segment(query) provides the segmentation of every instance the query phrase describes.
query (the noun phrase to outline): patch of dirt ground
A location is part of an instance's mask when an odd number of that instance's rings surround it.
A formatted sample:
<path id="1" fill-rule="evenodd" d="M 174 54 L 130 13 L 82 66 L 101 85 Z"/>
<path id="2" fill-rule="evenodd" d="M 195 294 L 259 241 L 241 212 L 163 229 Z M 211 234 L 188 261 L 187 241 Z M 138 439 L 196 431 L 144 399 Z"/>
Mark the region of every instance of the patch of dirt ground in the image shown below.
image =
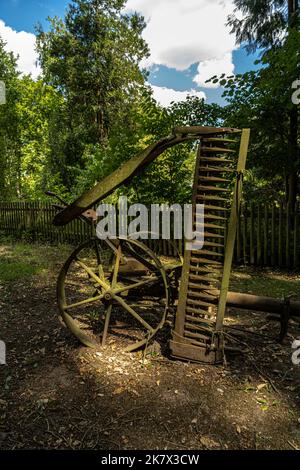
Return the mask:
<path id="1" fill-rule="evenodd" d="M 50 269 L 24 279 L 2 282 L 0 290 L 0 338 L 7 345 L 7 366 L 0 366 L 0 448 L 5 449 L 184 449 L 300 449 L 300 366 L 293 365 L 291 360 L 293 339 L 300 337 L 299 323 L 295 320 L 291 322 L 288 335 L 282 345 L 277 342 L 278 324 L 267 320 L 266 316 L 259 313 L 235 311 L 228 312 L 228 325 L 250 331 L 237 337 L 237 344 L 243 351 L 239 354 L 227 356 L 226 364 L 218 366 L 187 363 L 173 360 L 168 356 L 167 347 L 157 348 L 143 357 L 143 353 L 124 353 L 119 351 L 117 344 L 111 336 L 107 347 L 96 351 L 81 346 L 59 321 L 55 295 L 56 278 L 62 261 L 59 249 Z M 289 275 L 294 287 L 300 284 L 300 277 Z M 253 275 L 253 271 L 242 270 L 241 276 Z"/>

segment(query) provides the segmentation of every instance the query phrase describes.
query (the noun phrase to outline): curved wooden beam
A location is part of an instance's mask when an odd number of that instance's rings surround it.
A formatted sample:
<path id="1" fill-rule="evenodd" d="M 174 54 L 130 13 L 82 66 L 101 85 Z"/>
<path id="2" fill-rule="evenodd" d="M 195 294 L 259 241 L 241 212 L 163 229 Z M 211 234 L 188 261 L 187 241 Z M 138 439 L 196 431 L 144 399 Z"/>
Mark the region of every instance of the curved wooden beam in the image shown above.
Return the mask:
<path id="1" fill-rule="evenodd" d="M 177 145 L 188 141 L 201 139 L 208 136 L 241 132 L 237 129 L 229 128 L 205 127 L 195 126 L 193 127 L 178 127 L 173 130 L 173 135 L 161 139 L 157 142 L 151 145 L 139 153 L 93 187 L 56 215 L 52 224 L 59 226 L 64 225 L 81 215 L 92 206 L 105 198 L 122 185 L 130 182 L 132 178 L 146 167 L 152 162 L 161 154 L 166 150 Z"/>

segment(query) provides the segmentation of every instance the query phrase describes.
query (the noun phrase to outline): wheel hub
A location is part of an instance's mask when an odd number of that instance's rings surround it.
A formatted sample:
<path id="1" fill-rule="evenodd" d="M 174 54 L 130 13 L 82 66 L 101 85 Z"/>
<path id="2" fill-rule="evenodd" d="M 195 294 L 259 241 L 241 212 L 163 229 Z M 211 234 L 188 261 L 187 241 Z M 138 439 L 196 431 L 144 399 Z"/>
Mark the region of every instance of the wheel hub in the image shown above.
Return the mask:
<path id="1" fill-rule="evenodd" d="M 106 301 L 110 301 L 112 298 L 112 296 L 110 292 L 109 291 L 105 293 L 104 298 Z"/>

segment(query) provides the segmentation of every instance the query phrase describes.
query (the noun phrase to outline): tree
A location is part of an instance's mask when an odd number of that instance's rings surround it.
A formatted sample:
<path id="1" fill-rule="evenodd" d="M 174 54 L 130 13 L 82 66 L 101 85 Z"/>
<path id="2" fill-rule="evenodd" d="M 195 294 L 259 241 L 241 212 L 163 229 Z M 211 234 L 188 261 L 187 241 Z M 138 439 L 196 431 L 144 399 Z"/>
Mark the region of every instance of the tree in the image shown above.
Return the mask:
<path id="1" fill-rule="evenodd" d="M 20 171 L 19 164 L 19 156 L 18 123 L 16 116 L 16 105 L 18 97 L 17 82 L 18 82 L 17 59 L 12 53 L 6 52 L 5 48 L 6 44 L 0 37 L 0 80 L 4 82 L 6 90 L 6 103 L 0 106 L 0 194 L 2 199 L 9 199 L 11 193 L 18 189 Z"/>
<path id="2" fill-rule="evenodd" d="M 52 150 L 50 146 L 51 138 L 51 132 L 53 132 L 53 119 L 60 115 L 64 105 L 62 97 L 50 86 L 45 85 L 41 80 L 33 81 L 30 76 L 24 76 L 17 82 L 18 92 L 18 100 L 16 104 L 16 117 L 18 124 L 19 146 L 19 159 L 20 177 L 19 181 L 20 189 L 20 197 L 27 199 L 40 199 L 44 197 L 44 192 L 50 188 L 61 193 L 65 191 L 61 176 L 61 170 L 53 159 Z"/>
<path id="3" fill-rule="evenodd" d="M 176 147 L 165 152 L 146 169 L 144 173 L 133 180 L 132 188 L 126 191 L 132 199 L 146 204 L 150 202 L 155 203 L 185 203 L 191 201 L 196 148 L 194 143 L 188 143 Z M 188 96 L 186 100 L 178 103 L 173 103 L 167 108 L 163 108 L 157 105 L 150 94 L 145 93 L 143 102 L 137 117 L 141 134 L 136 147 L 136 152 L 164 136 L 171 134 L 174 127 L 199 125 L 216 126 L 223 124 L 223 112 L 221 107 L 215 104 L 208 104 L 202 99 L 196 97 Z"/>
<path id="4" fill-rule="evenodd" d="M 235 0 L 236 10 L 234 14 L 228 18 L 228 23 L 232 28 L 232 32 L 236 34 L 237 43 L 241 44 L 246 41 L 248 51 L 253 51 L 259 48 L 265 49 L 261 64 L 268 69 L 260 75 L 260 89 L 270 86 L 269 90 L 277 91 L 276 99 L 284 106 L 284 115 L 288 114 L 288 126 L 286 140 L 286 162 L 285 166 L 286 172 L 286 200 L 294 207 L 299 189 L 297 169 L 299 158 L 298 133 L 298 107 L 291 103 L 291 93 L 287 98 L 285 90 L 291 90 L 292 82 L 287 83 L 287 76 L 280 67 L 288 62 L 295 64 L 292 73 L 289 65 L 289 78 L 299 71 L 298 49 L 294 47 L 298 44 L 299 22 L 299 0 L 258 0 L 254 2 L 247 0 Z M 238 11 L 244 15 L 241 20 L 236 15 Z M 278 103 L 274 103 L 273 109 L 275 112 Z M 269 111 L 273 105 L 269 103 Z M 283 95 L 285 99 L 284 104 L 282 99 Z M 282 128 L 286 127 L 282 123 Z M 288 51 L 289 55 L 285 56 Z"/>
<path id="5" fill-rule="evenodd" d="M 238 44 L 244 44 L 246 48 L 249 52 L 253 52 L 260 48 L 264 50 L 269 49 L 275 46 L 281 45 L 284 38 L 283 34 L 289 25 L 294 24 L 297 17 L 296 12 L 298 8 L 298 0 L 233 0 L 236 7 L 234 13 L 228 17 L 228 25 L 232 28 L 231 32 L 235 34 Z"/>
<path id="6" fill-rule="evenodd" d="M 145 74 L 139 70 L 139 62 L 148 55 L 148 48 L 141 35 L 145 25 L 143 18 L 137 14 L 127 15 L 122 12 L 126 0 L 73 0 L 69 7 L 64 21 L 57 18 L 49 18 L 51 26 L 50 32 L 44 32 L 41 27 L 38 28 L 37 47 L 46 82 L 62 92 L 68 104 L 70 126 L 77 142 L 83 142 L 88 144 L 105 143 L 117 123 L 125 120 L 135 99 L 139 92 L 139 88 L 144 84 Z"/>

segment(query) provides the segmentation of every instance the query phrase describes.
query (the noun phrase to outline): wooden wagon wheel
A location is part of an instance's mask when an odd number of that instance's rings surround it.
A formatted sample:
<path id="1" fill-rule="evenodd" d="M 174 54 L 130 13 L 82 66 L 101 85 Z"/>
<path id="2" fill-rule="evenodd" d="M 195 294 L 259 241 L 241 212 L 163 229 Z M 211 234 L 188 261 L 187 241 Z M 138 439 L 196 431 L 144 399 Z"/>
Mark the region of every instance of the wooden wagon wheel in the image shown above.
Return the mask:
<path id="1" fill-rule="evenodd" d="M 168 275 L 157 257 L 147 246 L 136 240 L 105 240 L 91 239 L 78 247 L 70 256 L 64 265 L 58 278 L 57 293 L 59 309 L 64 322 L 74 335 L 85 345 L 91 347 L 99 347 L 101 338 L 102 346 L 106 343 L 108 330 L 118 338 L 122 347 L 127 351 L 133 351 L 145 345 L 164 324 L 169 304 L 169 296 Z"/>

